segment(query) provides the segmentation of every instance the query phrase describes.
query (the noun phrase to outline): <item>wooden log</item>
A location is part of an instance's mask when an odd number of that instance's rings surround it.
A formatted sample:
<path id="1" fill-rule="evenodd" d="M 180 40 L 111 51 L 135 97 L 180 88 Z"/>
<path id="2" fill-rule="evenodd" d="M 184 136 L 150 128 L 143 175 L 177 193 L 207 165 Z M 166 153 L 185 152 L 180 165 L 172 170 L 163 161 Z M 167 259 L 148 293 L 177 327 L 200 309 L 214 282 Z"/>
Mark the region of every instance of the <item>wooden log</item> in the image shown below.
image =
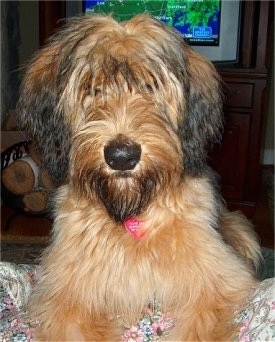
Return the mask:
<path id="1" fill-rule="evenodd" d="M 46 190 L 37 190 L 29 193 L 25 194 L 23 198 L 23 202 L 25 206 L 24 210 L 33 212 L 37 213 L 45 211 L 47 207 L 48 201 L 48 194 Z"/>
<path id="2" fill-rule="evenodd" d="M 40 173 L 40 178 L 41 184 L 45 189 L 50 190 L 54 190 L 55 188 L 55 187 L 51 178 L 49 174 L 46 170 L 42 169 Z"/>
<path id="3" fill-rule="evenodd" d="M 2 175 L 2 181 L 7 190 L 15 194 L 24 194 L 31 191 L 36 187 L 38 182 L 39 168 L 38 166 L 30 157 L 26 156 L 16 161 L 9 165 L 3 170 Z"/>

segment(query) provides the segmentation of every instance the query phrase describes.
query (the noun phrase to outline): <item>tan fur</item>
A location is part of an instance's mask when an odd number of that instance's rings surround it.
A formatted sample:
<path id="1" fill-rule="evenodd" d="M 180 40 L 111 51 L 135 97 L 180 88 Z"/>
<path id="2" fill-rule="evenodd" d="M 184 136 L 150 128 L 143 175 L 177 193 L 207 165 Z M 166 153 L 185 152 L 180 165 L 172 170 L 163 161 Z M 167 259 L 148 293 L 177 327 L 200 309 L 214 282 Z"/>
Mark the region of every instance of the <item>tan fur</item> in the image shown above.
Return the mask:
<path id="1" fill-rule="evenodd" d="M 221 124 L 221 99 L 219 91 L 219 78 L 212 64 L 191 50 L 175 32 L 148 16 L 140 16 L 121 24 L 108 17 L 94 16 L 73 19 L 32 61 L 23 83 L 20 104 L 24 125 L 40 146 L 51 174 L 59 179 L 60 187 L 56 195 L 55 220 L 51 243 L 42 256 L 41 269 L 30 305 L 31 313 L 40 323 L 35 333 L 35 339 L 47 341 L 120 341 L 126 327 L 136 324 L 141 318 L 145 307 L 156 298 L 161 305 L 164 313 L 170 312 L 177 322 L 164 341 L 228 341 L 236 336 L 238 329 L 235 318 L 245 304 L 247 297 L 257 282 L 243 255 L 255 264 L 259 258 L 259 249 L 249 224 L 237 214 L 228 213 L 215 186 L 212 174 L 205 164 L 207 145 L 218 137 Z M 106 161 L 105 148 L 113 142 L 125 145 L 133 143 L 141 148 L 140 158 L 134 168 L 125 170 L 113 169 Z M 134 238 L 124 229 L 124 220 L 133 216 L 141 221 L 146 235 L 141 241 Z"/>
<path id="2" fill-rule="evenodd" d="M 222 218 L 221 227 L 221 233 L 223 236 L 225 241 L 230 244 L 239 255 L 244 258 L 247 263 L 251 265 L 252 268 L 257 269 L 262 261 L 261 249 L 259 244 L 259 240 L 254 232 L 252 223 L 240 212 L 225 212 Z"/>
<path id="3" fill-rule="evenodd" d="M 233 322 L 235 311 L 241 308 L 254 282 L 245 264 L 241 262 L 223 242 L 220 234 L 208 227 L 208 209 L 195 197 L 202 195 L 201 202 L 205 200 L 209 203 L 214 200 L 207 193 L 207 183 L 202 179 L 200 183 L 190 181 L 187 188 L 177 189 L 177 195 L 170 196 L 170 205 L 175 208 L 171 212 L 163 203 L 163 199 L 156 200 L 141 217 L 145 222 L 149 236 L 146 240 L 136 241 L 126 232 L 122 225 L 111 222 L 100 207 L 93 206 L 85 200 L 76 202 L 68 187 L 60 188 L 58 200 L 60 212 L 57 216 L 52 244 L 44 254 L 43 263 L 45 275 L 40 277 L 37 288 L 39 292 L 33 297 L 32 309 L 43 323 L 36 338 L 41 337 L 46 340 L 63 340 L 66 332 L 73 322 L 77 326 L 84 341 L 107 340 L 118 341 L 123 333 L 120 319 L 128 325 L 135 324 L 140 318 L 141 312 L 148 302 L 156 296 L 162 304 L 165 312 L 172 311 L 177 320 L 177 325 L 168 340 L 191 341 L 228 340 L 236 334 Z M 175 207 L 173 201 L 182 203 L 180 207 Z M 201 189 L 206 189 L 203 198 Z"/>

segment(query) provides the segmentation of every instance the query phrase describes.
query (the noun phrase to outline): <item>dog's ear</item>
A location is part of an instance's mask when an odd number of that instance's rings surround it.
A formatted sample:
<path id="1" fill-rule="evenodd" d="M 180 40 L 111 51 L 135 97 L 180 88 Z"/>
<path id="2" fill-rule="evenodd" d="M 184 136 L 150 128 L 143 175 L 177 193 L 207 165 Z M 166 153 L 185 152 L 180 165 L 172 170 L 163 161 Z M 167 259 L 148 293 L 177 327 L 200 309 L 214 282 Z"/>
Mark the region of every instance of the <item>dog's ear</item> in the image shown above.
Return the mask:
<path id="1" fill-rule="evenodd" d="M 18 119 L 21 126 L 35 143 L 41 155 L 43 166 L 50 174 L 56 186 L 62 185 L 67 177 L 70 151 L 73 133 L 82 117 L 76 111 L 76 107 L 81 107 L 81 100 L 88 86 L 85 84 L 89 82 L 84 76 L 85 72 L 84 67 L 79 61 L 79 45 L 84 51 L 87 44 L 83 43 L 87 37 L 96 37 L 95 31 L 100 30 L 107 32 L 109 18 L 101 16 L 80 16 L 67 20 L 49 39 L 45 47 L 38 52 L 27 66 L 25 75 L 21 84 L 20 95 L 17 107 Z M 89 41 L 91 47 L 93 41 Z"/>
<path id="2" fill-rule="evenodd" d="M 182 145 L 184 156 L 184 166 L 187 173 L 195 176 L 200 174 L 204 170 L 207 157 L 207 151 L 212 144 L 220 140 L 221 136 L 223 120 L 222 117 L 222 100 L 220 84 L 220 78 L 213 64 L 203 57 L 199 55 L 190 48 L 186 46 L 184 49 L 187 54 L 187 64 L 185 72 L 187 75 L 187 83 L 185 79 L 185 86 L 188 89 L 184 89 L 186 101 L 185 113 L 181 116 L 179 124 L 179 134 L 182 140 Z"/>
<path id="3" fill-rule="evenodd" d="M 27 67 L 25 75 L 21 84 L 20 95 L 17 107 L 17 112 L 19 123 L 33 141 L 41 156 L 43 167 L 49 171 L 55 185 L 58 186 L 63 183 L 66 177 L 68 166 L 68 157 L 70 146 L 70 138 L 71 134 L 69 125 L 66 121 L 61 110 L 58 105 L 60 94 L 59 84 L 60 84 L 59 76 L 60 72 L 60 54 L 58 42 L 49 45 L 42 49 L 36 54 Z"/>

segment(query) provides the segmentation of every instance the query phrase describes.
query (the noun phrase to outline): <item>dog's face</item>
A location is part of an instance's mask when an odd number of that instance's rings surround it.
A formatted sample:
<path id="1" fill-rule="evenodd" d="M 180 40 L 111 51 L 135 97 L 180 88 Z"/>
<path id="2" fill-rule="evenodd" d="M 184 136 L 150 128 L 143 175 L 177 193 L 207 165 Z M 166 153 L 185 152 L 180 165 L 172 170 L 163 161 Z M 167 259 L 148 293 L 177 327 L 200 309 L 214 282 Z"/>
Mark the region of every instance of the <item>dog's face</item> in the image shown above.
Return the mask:
<path id="1" fill-rule="evenodd" d="M 70 181 L 78 195 L 100 200 L 106 207 L 110 216 L 121 222 L 127 218 L 139 214 L 150 201 L 165 188 L 175 189 L 185 175 L 196 176 L 203 172 L 206 155 L 206 146 L 219 136 L 221 125 L 221 106 L 218 77 L 212 65 L 203 58 L 192 51 L 177 33 L 151 17 L 140 15 L 127 22 L 119 23 L 109 17 L 94 16 L 74 18 L 56 34 L 45 48 L 40 51 L 30 64 L 23 82 L 18 108 L 18 112 L 24 125 L 38 145 L 44 157 L 44 164 L 50 172 L 57 185 Z"/>

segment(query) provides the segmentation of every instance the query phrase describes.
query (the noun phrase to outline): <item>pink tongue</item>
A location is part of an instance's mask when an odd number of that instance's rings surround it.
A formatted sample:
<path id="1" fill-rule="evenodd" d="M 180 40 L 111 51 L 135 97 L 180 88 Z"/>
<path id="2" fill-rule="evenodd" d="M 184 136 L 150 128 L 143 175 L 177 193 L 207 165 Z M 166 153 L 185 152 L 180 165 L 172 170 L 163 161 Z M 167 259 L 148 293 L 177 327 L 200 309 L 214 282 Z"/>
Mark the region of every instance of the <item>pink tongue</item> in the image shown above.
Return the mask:
<path id="1" fill-rule="evenodd" d="M 125 229 L 135 238 L 137 239 L 141 239 L 145 236 L 146 232 L 142 229 L 143 223 L 144 222 L 135 218 L 130 218 L 125 221 L 124 224 Z"/>

